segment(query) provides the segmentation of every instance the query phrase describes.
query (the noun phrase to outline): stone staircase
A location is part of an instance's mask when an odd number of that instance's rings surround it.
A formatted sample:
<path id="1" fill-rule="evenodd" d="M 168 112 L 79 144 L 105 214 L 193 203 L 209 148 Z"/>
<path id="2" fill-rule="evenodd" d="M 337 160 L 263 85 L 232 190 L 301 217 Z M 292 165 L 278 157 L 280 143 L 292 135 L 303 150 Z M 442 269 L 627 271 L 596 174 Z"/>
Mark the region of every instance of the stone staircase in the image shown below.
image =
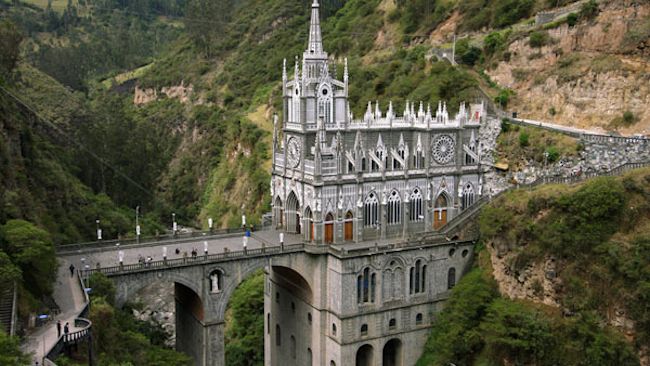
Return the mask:
<path id="1" fill-rule="evenodd" d="M 12 326 L 12 322 L 14 315 L 14 286 L 8 286 L 10 287 L 0 290 L 0 325 L 2 330 L 8 334 L 12 334 L 14 330 Z"/>

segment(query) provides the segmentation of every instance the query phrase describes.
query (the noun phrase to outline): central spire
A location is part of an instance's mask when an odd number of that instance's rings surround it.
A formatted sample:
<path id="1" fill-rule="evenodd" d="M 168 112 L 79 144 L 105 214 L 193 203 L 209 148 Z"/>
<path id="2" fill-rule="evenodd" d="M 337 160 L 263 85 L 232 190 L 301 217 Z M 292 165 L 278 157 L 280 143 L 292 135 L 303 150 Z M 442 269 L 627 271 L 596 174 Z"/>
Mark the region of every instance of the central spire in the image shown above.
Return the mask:
<path id="1" fill-rule="evenodd" d="M 305 53 L 316 55 L 323 53 L 323 49 L 321 32 L 319 14 L 319 6 L 318 0 L 314 0 L 312 4 L 312 10 L 310 26 L 309 42 L 307 52 Z"/>

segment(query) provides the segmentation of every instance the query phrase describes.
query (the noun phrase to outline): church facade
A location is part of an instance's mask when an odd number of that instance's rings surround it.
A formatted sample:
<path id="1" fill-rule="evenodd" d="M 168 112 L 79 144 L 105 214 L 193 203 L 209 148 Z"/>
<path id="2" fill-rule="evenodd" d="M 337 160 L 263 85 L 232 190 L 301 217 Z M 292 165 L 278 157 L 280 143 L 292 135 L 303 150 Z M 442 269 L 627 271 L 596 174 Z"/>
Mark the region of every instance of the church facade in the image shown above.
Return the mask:
<path id="1" fill-rule="evenodd" d="M 303 54 L 301 64 L 296 57 L 292 78 L 288 73 L 285 59 L 283 74 L 283 109 L 281 127 L 276 116 L 274 122 L 272 192 L 273 223 L 276 228 L 303 235 L 306 241 L 316 244 L 332 244 L 355 243 L 404 237 L 410 233 L 437 230 L 475 201 L 482 192 L 478 134 L 481 123 L 487 116 L 484 104 L 461 104 L 458 113 L 451 117 L 444 102 L 440 102 L 434 111 L 420 103 L 407 102 L 404 111 L 399 115 L 390 101 L 383 112 L 379 103 L 369 103 L 362 119 L 353 119 L 348 102 L 349 78 L 346 58 L 343 80 L 337 80 L 330 70 L 328 55 L 323 48 L 319 18 L 319 4 L 313 2 L 308 46 Z"/>

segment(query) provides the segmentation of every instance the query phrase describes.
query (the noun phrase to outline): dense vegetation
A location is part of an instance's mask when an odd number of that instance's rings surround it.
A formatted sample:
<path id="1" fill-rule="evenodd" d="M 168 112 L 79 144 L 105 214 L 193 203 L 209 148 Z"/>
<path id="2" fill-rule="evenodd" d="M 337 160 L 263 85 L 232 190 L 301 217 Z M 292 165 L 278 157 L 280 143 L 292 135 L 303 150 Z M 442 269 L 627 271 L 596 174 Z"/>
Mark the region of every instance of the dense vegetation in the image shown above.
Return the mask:
<path id="1" fill-rule="evenodd" d="M 508 262 L 514 277 L 532 266 L 539 266 L 548 258 L 556 258 L 560 309 L 501 299 L 496 295 L 488 264 L 482 266 L 482 275 L 475 270 L 461 281 L 434 329 L 421 364 L 445 364 L 450 361 L 465 364 L 499 364 L 503 359 L 519 363 L 578 365 L 637 365 L 638 361 L 635 351 L 650 341 L 650 321 L 647 304 L 650 297 L 650 272 L 647 264 L 650 259 L 650 241 L 648 237 L 650 210 L 650 170 L 644 169 L 616 178 L 598 178 L 577 186 L 545 186 L 532 191 L 521 190 L 508 193 L 482 210 L 480 218 L 481 232 L 484 242 L 502 255 L 509 255 Z M 613 322 L 613 314 L 622 310 L 627 319 L 634 319 L 634 341 L 629 344 L 616 329 L 605 325 Z M 581 354 L 572 350 L 585 350 Z"/>
<path id="2" fill-rule="evenodd" d="M 569 318 L 563 318 L 556 310 L 533 304 L 510 300 L 499 296 L 497 287 L 487 268 L 475 268 L 463 278 L 455 288 L 443 311 L 435 322 L 423 354 L 417 365 L 493 365 L 511 364 L 520 365 L 638 365 L 639 361 L 632 348 L 619 333 L 601 324 L 597 316 L 590 313 L 579 314 Z"/>
<path id="3" fill-rule="evenodd" d="M 259 366 L 264 364 L 264 298 L 263 294 L 264 280 L 264 272 L 260 271 L 240 284 L 231 297 L 226 315 L 225 345 L 226 365 L 231 366 Z"/>
<path id="4" fill-rule="evenodd" d="M 160 366 L 171 365 L 191 365 L 192 363 L 189 357 L 183 354 L 164 347 L 165 335 L 161 328 L 153 326 L 147 322 L 136 319 L 131 313 L 131 305 L 127 305 L 122 309 L 116 309 L 112 303 L 116 291 L 113 282 L 101 274 L 95 274 L 89 279 L 93 286 L 89 318 L 93 323 L 93 350 L 97 356 L 99 365 L 156 365 Z M 85 350 L 81 350 L 70 359 L 57 359 L 57 364 L 64 366 L 69 365 L 84 364 Z"/>

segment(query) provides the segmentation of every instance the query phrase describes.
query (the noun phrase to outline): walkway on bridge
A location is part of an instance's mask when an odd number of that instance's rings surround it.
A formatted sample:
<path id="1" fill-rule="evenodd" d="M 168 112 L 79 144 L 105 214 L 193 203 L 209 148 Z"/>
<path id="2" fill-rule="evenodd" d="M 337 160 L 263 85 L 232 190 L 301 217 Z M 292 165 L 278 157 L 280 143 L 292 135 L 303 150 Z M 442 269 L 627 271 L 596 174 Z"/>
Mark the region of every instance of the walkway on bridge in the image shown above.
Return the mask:
<path id="1" fill-rule="evenodd" d="M 70 276 L 69 268 L 70 263 L 64 259 L 59 258 L 59 267 L 53 293 L 54 299 L 62 311 L 53 319 L 28 336 L 22 346 L 24 352 L 31 354 L 34 364 L 37 360 L 40 366 L 43 364 L 43 359 L 45 355 L 58 341 L 56 322 L 60 320 L 62 324 L 62 333 L 64 324 L 69 323 L 69 329 L 70 333 L 82 329 L 75 327 L 75 320 L 85 305 L 85 299 L 77 276 Z"/>

